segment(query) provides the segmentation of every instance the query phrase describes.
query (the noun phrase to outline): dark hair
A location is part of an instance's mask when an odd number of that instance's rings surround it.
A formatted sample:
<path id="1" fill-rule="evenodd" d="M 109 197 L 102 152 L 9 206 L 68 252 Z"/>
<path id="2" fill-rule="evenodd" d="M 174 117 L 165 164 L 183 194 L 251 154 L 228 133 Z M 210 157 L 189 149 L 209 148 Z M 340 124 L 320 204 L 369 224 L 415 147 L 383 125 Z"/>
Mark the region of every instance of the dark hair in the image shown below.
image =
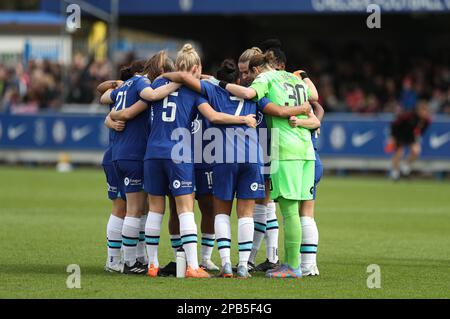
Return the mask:
<path id="1" fill-rule="evenodd" d="M 239 76 L 239 71 L 235 62 L 233 59 L 225 59 L 221 64 L 221 65 L 216 75 L 217 79 L 221 81 L 225 81 L 231 83 L 235 83 L 237 80 Z"/>
<path id="2" fill-rule="evenodd" d="M 269 65 L 275 62 L 275 57 L 273 51 L 269 51 L 264 54 L 256 54 L 250 59 L 249 64 L 249 70 L 252 71 L 254 67 L 263 67 L 267 65 Z"/>
<path id="3" fill-rule="evenodd" d="M 135 73 L 140 73 L 143 71 L 145 62 L 144 60 L 137 60 L 133 62 L 128 66 L 125 66 L 120 69 L 120 80 L 125 81 L 129 79 L 134 76 Z"/>
<path id="4" fill-rule="evenodd" d="M 272 51 L 274 54 L 275 58 L 274 62 L 277 63 L 282 63 L 286 65 L 287 61 L 286 55 L 285 54 L 281 49 L 282 45 L 280 40 L 278 39 L 266 39 L 260 46 L 261 50 L 264 52 Z"/>
<path id="5" fill-rule="evenodd" d="M 272 39 L 268 39 L 262 42 L 260 46 L 259 46 L 262 51 L 265 52 L 272 48 L 280 48 L 281 50 L 282 45 L 280 40 L 275 38 L 270 38 Z"/>

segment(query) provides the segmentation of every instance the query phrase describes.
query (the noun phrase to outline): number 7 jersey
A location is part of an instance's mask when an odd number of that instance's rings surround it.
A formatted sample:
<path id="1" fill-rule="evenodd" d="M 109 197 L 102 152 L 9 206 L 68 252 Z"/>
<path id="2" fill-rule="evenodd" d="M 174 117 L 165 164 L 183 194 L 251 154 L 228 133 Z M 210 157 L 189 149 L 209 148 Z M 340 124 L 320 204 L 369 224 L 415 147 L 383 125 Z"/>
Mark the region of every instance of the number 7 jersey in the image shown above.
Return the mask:
<path id="1" fill-rule="evenodd" d="M 272 129 L 271 152 L 271 160 L 315 160 L 315 154 L 311 139 L 311 134 L 308 129 L 300 127 L 292 128 L 289 124 L 288 119 L 284 118 L 274 117 L 266 115 L 267 126 Z M 295 106 L 300 105 L 307 101 L 310 95 L 310 90 L 307 84 L 293 74 L 285 71 L 270 71 L 259 74 L 250 87 L 254 89 L 257 95 L 255 99 L 259 100 L 266 97 L 276 104 L 287 106 Z M 307 118 L 305 115 L 297 117 L 302 118 Z"/>

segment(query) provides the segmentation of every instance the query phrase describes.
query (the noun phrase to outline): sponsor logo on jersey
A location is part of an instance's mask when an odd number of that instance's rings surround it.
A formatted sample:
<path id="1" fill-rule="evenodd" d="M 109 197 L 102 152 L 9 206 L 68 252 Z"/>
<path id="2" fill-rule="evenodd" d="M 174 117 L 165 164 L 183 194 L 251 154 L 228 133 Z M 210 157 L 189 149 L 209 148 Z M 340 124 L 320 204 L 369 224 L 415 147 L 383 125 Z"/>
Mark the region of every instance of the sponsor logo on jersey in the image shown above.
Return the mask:
<path id="1" fill-rule="evenodd" d="M 193 121 L 191 125 L 191 133 L 194 134 L 199 131 L 199 130 L 201 126 L 200 119 L 199 121 L 199 117 L 198 113 L 196 117 Z"/>
<path id="2" fill-rule="evenodd" d="M 263 120 L 264 118 L 264 116 L 262 112 L 258 111 L 257 115 L 256 119 L 257 117 L 257 126 L 259 126 Z"/>
<path id="3" fill-rule="evenodd" d="M 172 186 L 173 184 L 174 189 L 179 189 L 181 185 L 181 182 L 178 180 L 174 180 Z"/>

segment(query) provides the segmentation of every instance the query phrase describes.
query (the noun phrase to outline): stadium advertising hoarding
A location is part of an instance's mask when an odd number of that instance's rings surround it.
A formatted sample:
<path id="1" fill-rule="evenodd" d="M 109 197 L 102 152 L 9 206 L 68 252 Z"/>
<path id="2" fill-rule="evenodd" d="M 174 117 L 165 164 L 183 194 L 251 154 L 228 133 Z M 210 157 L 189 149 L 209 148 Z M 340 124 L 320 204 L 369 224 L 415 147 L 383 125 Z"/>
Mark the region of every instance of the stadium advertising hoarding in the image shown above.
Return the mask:
<path id="1" fill-rule="evenodd" d="M 85 116 L 81 115 L 16 115 L 0 114 L 0 150 L 22 149 L 37 150 L 74 150 L 101 151 L 105 149 L 108 144 L 108 131 L 104 125 L 104 115 Z M 353 115 L 327 115 L 326 121 L 322 123 L 319 145 L 320 154 L 324 156 L 337 157 L 384 158 L 390 157 L 384 151 L 390 130 L 391 116 L 366 117 Z M 423 159 L 450 159 L 450 118 L 435 119 L 422 139 Z"/>
<path id="2" fill-rule="evenodd" d="M 282 0 L 248 0 L 244 1 L 238 0 L 218 0 L 214 1 L 206 0 L 167 0 L 163 1 L 153 0 L 135 0 L 133 1 L 121 1 L 119 5 L 119 12 L 123 15 L 148 15 L 171 14 L 252 14 L 263 13 L 268 14 L 287 13 L 291 14 L 298 13 L 354 13 L 358 12 L 365 13 L 369 4 L 378 4 L 384 12 L 402 13 L 412 12 L 450 12 L 450 0 L 306 0 L 302 1 Z M 50 11 L 57 12 L 60 10 L 58 2 L 53 0 L 42 0 L 41 7 L 44 11 Z M 89 0 L 88 2 L 109 12 L 109 1 L 101 0 Z"/>
<path id="3" fill-rule="evenodd" d="M 2 114 L 0 117 L 0 149 L 17 149 L 40 150 L 44 149 L 53 150 L 102 150 L 106 148 L 108 144 L 108 130 L 104 125 L 104 116 L 82 116 L 60 115 L 8 115 Z"/>

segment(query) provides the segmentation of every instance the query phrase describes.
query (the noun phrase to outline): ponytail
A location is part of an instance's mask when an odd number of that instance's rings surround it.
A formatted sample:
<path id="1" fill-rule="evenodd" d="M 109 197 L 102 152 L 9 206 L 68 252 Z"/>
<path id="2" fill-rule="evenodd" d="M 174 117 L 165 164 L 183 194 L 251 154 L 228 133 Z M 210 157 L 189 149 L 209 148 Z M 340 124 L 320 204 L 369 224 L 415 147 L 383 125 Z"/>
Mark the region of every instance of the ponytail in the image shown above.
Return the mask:
<path id="1" fill-rule="evenodd" d="M 187 71 L 187 72 L 191 71 L 194 66 L 197 65 L 197 66 L 201 66 L 201 60 L 197 52 L 191 44 L 187 43 L 182 48 L 178 53 L 177 56 L 175 63 L 176 69 L 179 71 Z"/>

